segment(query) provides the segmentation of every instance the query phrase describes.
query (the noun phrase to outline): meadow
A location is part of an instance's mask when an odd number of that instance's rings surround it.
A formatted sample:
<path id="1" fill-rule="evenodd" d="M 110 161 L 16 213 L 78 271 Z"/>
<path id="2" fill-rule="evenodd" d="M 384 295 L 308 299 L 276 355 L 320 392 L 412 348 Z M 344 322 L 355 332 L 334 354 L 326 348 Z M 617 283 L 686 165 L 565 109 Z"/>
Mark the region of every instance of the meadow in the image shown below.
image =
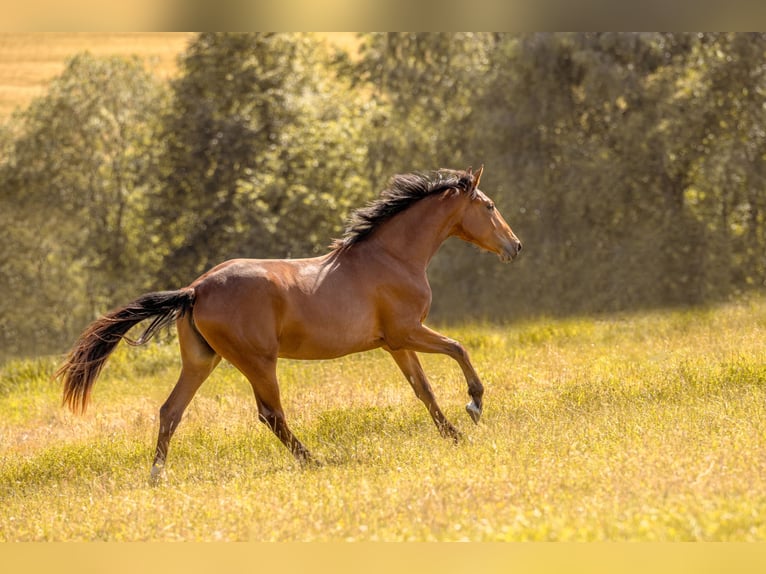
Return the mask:
<path id="1" fill-rule="evenodd" d="M 141 58 L 149 69 L 160 79 L 167 80 L 175 77 L 178 71 L 177 59 L 196 35 L 192 33 L 163 32 L 159 33 L 60 33 L 0 33 L 0 121 L 10 116 L 13 111 L 22 110 L 36 97 L 44 93 L 50 81 L 64 70 L 67 61 L 78 53 L 87 52 L 99 57 L 114 56 Z M 353 53 L 357 44 L 354 33 L 325 33 L 320 35 L 335 46 Z"/>
<path id="2" fill-rule="evenodd" d="M 159 78 L 168 79 L 177 73 L 177 58 L 194 35 L 186 33 L 1 33 L 0 38 L 0 119 L 7 117 L 15 110 L 25 108 L 33 98 L 43 94 L 50 80 L 62 72 L 68 59 L 81 52 L 88 52 L 96 56 L 139 56 Z"/>
<path id="3" fill-rule="evenodd" d="M 490 324 L 440 327 L 467 347 L 486 387 L 484 418 L 477 427 L 462 410 L 468 395 L 458 366 L 446 357 L 421 356 L 442 408 L 466 437 L 458 446 L 440 437 L 427 413 L 386 353 L 379 351 L 323 362 L 280 362 L 283 405 L 293 430 L 324 464 L 317 468 L 301 468 L 258 418 L 249 385 L 235 369 L 223 363 L 195 397 L 171 445 L 166 480 L 153 488 L 148 482 L 159 408 L 175 382 L 179 361 L 172 335 L 142 348 L 119 347 L 96 385 L 88 414 L 76 417 L 61 407 L 60 386 L 50 380 L 57 358 L 10 361 L 0 373 L 0 541 L 215 541 L 766 541 L 766 434 L 764 430 L 766 298 L 753 297 L 714 307 L 568 319 L 543 319 L 504 326 Z"/>

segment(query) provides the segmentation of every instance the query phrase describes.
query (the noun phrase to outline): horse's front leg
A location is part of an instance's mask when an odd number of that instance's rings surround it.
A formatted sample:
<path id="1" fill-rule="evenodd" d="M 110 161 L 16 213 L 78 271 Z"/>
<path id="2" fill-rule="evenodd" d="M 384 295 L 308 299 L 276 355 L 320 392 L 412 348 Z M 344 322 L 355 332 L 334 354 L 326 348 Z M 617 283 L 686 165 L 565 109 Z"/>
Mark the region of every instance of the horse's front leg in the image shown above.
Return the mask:
<path id="1" fill-rule="evenodd" d="M 471 363 L 468 353 L 460 343 L 428 328 L 423 325 L 420 325 L 409 333 L 402 347 L 414 351 L 445 354 L 453 358 L 460 366 L 466 379 L 468 387 L 468 392 L 472 399 L 466 406 L 466 410 L 474 422 L 478 424 L 482 413 L 482 400 L 484 388 L 476 372 Z"/>
<path id="2" fill-rule="evenodd" d="M 392 356 L 414 390 L 416 395 L 426 406 L 440 433 L 446 438 L 450 438 L 457 442 L 461 436 L 460 432 L 450 423 L 437 404 L 434 394 L 415 352 L 408 350 L 396 350 L 386 349 Z"/>

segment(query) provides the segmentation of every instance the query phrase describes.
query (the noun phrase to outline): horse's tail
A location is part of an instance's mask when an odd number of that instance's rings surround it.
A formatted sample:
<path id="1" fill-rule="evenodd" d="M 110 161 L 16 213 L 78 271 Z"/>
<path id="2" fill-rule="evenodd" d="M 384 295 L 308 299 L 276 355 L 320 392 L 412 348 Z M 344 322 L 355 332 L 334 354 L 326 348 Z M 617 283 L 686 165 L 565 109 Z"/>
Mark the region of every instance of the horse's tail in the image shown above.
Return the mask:
<path id="1" fill-rule="evenodd" d="M 122 307 L 115 309 L 92 323 L 82 334 L 64 362 L 55 374 L 55 378 L 62 378 L 64 384 L 63 403 L 68 405 L 73 412 L 85 412 L 93 385 L 108 357 L 123 338 L 132 345 L 146 344 L 161 328 L 168 325 L 191 309 L 195 295 L 193 288 L 186 288 L 180 290 L 149 293 Z M 136 341 L 126 338 L 126 333 L 134 326 L 144 320 L 155 318 Z"/>

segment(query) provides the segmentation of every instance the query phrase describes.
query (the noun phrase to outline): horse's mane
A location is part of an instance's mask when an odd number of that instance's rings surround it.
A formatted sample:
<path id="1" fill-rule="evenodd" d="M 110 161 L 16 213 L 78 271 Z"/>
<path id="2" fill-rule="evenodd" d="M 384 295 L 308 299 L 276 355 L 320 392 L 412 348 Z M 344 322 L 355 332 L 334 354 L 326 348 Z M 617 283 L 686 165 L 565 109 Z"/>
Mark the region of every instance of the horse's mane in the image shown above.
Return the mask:
<path id="1" fill-rule="evenodd" d="M 443 169 L 436 171 L 399 174 L 392 177 L 386 189 L 382 191 L 379 197 L 351 214 L 342 238 L 334 240 L 330 247 L 334 249 L 346 249 L 363 240 L 378 226 L 425 197 L 451 189 L 466 191 L 472 191 L 473 178 L 471 172 Z"/>

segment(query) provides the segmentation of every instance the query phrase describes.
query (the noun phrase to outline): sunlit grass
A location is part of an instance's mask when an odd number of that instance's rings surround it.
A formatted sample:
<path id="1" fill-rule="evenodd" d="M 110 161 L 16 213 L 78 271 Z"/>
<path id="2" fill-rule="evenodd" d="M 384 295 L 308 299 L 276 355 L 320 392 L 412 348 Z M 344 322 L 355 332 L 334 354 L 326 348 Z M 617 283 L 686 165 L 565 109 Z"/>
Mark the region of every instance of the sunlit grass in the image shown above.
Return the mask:
<path id="1" fill-rule="evenodd" d="M 293 430 L 324 464 L 320 468 L 302 469 L 258 419 L 249 384 L 232 367 L 222 364 L 194 399 L 171 446 L 166 480 L 154 489 L 147 484 L 157 426 L 157 410 L 176 379 L 179 361 L 173 340 L 137 349 L 121 346 L 96 385 L 89 414 L 77 418 L 60 407 L 60 389 L 46 378 L 56 363 L 48 359 L 6 364 L 0 385 L 0 540 L 640 540 L 651 541 L 712 540 L 763 541 L 766 537 L 766 457 L 765 432 L 766 364 L 763 347 L 766 324 L 766 300 L 755 299 L 715 308 L 565 320 L 540 320 L 511 326 L 477 325 L 441 329 L 465 344 L 486 384 L 483 422 L 475 427 L 462 408 L 468 398 L 459 367 L 442 356 L 421 357 L 444 411 L 466 436 L 457 447 L 439 436 L 429 416 L 385 352 L 374 352 L 326 362 L 281 362 L 282 397 Z"/>
<path id="2" fill-rule="evenodd" d="M 139 57 L 157 77 L 164 80 L 174 77 L 178 72 L 178 58 L 194 38 L 194 33 L 0 33 L 0 122 L 15 110 L 25 108 L 34 98 L 43 94 L 50 81 L 63 71 L 67 60 L 80 53 L 87 52 L 97 57 L 108 56 Z M 332 46 L 355 55 L 359 42 L 354 33 L 323 33 L 316 36 L 324 38 Z"/>
<path id="3" fill-rule="evenodd" d="M 25 108 L 32 99 L 43 94 L 49 82 L 63 71 L 67 60 L 79 53 L 88 52 L 96 56 L 137 56 L 143 59 L 147 66 L 161 79 L 173 77 L 177 71 L 177 58 L 194 35 L 187 33 L 138 33 L 120 34 L 98 33 L 0 33 L 0 120 L 10 115 L 14 110 Z"/>

